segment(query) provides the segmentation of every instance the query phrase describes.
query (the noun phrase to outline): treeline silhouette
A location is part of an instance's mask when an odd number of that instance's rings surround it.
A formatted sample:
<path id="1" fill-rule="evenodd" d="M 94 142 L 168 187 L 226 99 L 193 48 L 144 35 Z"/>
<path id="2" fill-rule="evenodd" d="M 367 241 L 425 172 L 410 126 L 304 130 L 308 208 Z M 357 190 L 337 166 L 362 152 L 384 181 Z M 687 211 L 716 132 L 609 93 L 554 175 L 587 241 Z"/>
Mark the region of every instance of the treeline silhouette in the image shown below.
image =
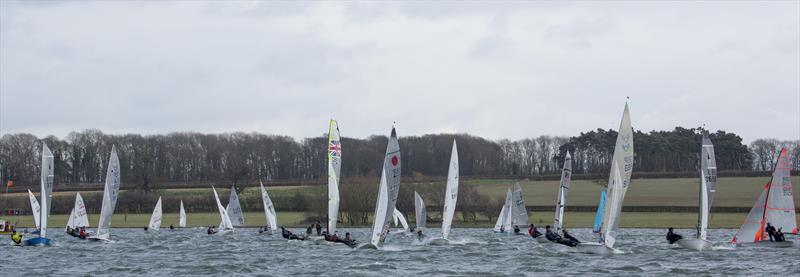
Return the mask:
<path id="1" fill-rule="evenodd" d="M 327 135 L 299 140 L 290 137 L 255 133 L 226 133 L 222 134 L 174 133 L 163 135 L 105 134 L 97 129 L 71 133 L 64 138 L 49 136 L 42 139 L 30 134 L 7 134 L 0 138 L 0 172 L 2 181 L 13 180 L 16 186 L 39 185 L 41 143 L 45 141 L 55 155 L 55 182 L 59 185 L 103 182 L 112 144 L 116 145 L 121 163 L 123 183 L 132 183 L 145 190 L 156 187 L 159 182 L 204 182 L 233 183 L 278 180 L 318 180 L 326 177 Z M 607 173 L 617 133 L 612 130 L 597 129 L 572 137 L 543 136 L 515 141 L 507 140 L 494 141 L 466 134 L 432 134 L 420 136 L 400 136 L 403 176 L 446 176 L 452 142 L 458 141 L 461 176 L 530 176 L 558 174 L 567 150 L 572 153 L 575 173 Z M 635 172 L 688 172 L 697 170 L 702 129 L 678 127 L 670 131 L 635 132 Z M 770 171 L 777 152 L 782 147 L 790 148 L 794 169 L 799 169 L 798 141 L 756 140 L 748 147 L 737 134 L 718 131 L 709 135 L 715 146 L 718 169 L 724 171 Z M 380 173 L 387 136 L 371 136 L 365 139 L 342 137 L 343 159 L 342 178 L 376 177 Z"/>

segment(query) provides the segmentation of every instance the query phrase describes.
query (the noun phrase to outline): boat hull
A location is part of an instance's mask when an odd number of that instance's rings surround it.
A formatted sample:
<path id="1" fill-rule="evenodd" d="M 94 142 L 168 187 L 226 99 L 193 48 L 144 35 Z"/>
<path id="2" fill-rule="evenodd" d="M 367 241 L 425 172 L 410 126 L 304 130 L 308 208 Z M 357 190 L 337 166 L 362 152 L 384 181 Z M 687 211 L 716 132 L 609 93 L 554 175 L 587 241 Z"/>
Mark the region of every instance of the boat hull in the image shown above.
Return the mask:
<path id="1" fill-rule="evenodd" d="M 48 238 L 40 237 L 35 237 L 37 238 L 32 238 L 24 241 L 25 246 L 50 246 L 52 245 L 52 241 Z"/>
<path id="2" fill-rule="evenodd" d="M 790 241 L 786 240 L 788 241 L 777 242 L 773 241 L 764 241 L 748 243 L 737 243 L 736 246 L 739 247 L 790 247 L 794 246 L 794 241 Z"/>
<path id="3" fill-rule="evenodd" d="M 378 249 L 378 246 L 375 245 L 370 243 L 363 243 L 365 244 L 361 244 L 355 247 L 358 249 Z"/>
<path id="4" fill-rule="evenodd" d="M 429 242 L 430 245 L 449 245 L 450 243 L 451 242 L 447 239 L 441 238 L 432 238 Z"/>
<path id="5" fill-rule="evenodd" d="M 702 239 L 696 238 L 690 238 L 688 239 L 681 239 L 676 242 L 678 245 L 684 248 L 692 250 L 701 251 L 707 251 L 712 249 L 712 244 L 710 241 Z"/>
<path id="6" fill-rule="evenodd" d="M 540 236 L 535 238 L 534 238 L 537 242 L 542 243 L 548 243 L 552 242 L 550 241 L 543 235 Z"/>
<path id="7" fill-rule="evenodd" d="M 582 252 L 585 253 L 601 255 L 606 255 L 613 254 L 617 251 L 614 249 L 606 246 L 606 245 L 598 243 L 581 243 L 577 245 L 577 249 Z"/>

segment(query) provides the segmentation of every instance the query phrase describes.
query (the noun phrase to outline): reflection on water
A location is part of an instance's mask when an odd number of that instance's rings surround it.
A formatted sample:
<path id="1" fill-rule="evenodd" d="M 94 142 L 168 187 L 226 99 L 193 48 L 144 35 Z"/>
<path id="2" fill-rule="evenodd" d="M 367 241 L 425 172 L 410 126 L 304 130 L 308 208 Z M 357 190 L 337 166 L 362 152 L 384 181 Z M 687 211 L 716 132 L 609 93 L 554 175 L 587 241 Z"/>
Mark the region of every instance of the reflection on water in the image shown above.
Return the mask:
<path id="1" fill-rule="evenodd" d="M 734 247 L 727 243 L 718 243 L 714 251 L 702 252 L 690 251 L 667 245 L 664 238 L 665 230 L 641 229 L 622 229 L 617 247 L 627 253 L 602 257 L 575 252 L 573 248 L 554 244 L 541 244 L 526 236 L 519 236 L 495 234 L 489 229 L 454 229 L 451 235 L 454 245 L 432 246 L 419 243 L 411 236 L 395 233 L 388 238 L 383 250 L 352 249 L 341 244 L 333 246 L 317 244 L 311 241 L 286 241 L 278 235 L 268 236 L 258 234 L 257 229 L 237 229 L 233 235 L 206 235 L 204 227 L 173 231 L 165 230 L 153 233 L 146 233 L 140 229 L 113 229 L 114 243 L 101 243 L 78 240 L 61 233 L 55 235 L 56 247 L 44 248 L 11 246 L 11 240 L 7 239 L 1 246 L 6 259 L 1 267 L 4 274 L 12 276 L 27 274 L 44 275 L 227 275 L 235 274 L 284 276 L 289 275 L 369 275 L 374 276 L 397 275 L 557 275 L 569 274 L 646 275 L 768 275 L 788 276 L 800 274 L 799 245 L 788 248 L 756 248 Z M 735 230 L 712 230 L 709 237 L 718 241 L 729 241 Z M 574 229 L 575 236 L 588 240 L 593 238 L 590 229 Z M 367 241 L 368 229 L 353 229 L 354 238 Z M 690 234 L 690 230 L 681 230 L 684 235 Z M 429 235 L 435 235 L 432 228 Z"/>

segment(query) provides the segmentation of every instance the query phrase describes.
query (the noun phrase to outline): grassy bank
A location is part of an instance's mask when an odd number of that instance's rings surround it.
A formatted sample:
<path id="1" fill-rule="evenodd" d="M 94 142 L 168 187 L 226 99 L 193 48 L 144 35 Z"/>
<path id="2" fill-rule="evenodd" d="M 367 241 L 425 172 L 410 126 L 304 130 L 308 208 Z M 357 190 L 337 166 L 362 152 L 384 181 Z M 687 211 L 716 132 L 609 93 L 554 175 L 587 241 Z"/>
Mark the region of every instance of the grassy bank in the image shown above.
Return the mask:
<path id="1" fill-rule="evenodd" d="M 693 228 L 697 220 L 697 213 L 649 213 L 627 212 L 622 215 L 621 226 L 625 228 L 664 228 L 668 227 L 685 228 Z M 710 228 L 739 228 L 747 214 L 727 213 L 711 215 Z M 150 214 L 120 214 L 114 216 L 112 220 L 112 227 L 143 227 L 149 223 Z M 591 227 L 595 214 L 584 212 L 565 213 L 565 224 L 568 228 Z M 219 224 L 219 213 L 192 213 L 187 215 L 187 224 L 192 227 L 215 225 Z M 278 212 L 278 224 L 295 227 L 305 227 L 308 223 L 304 223 L 305 215 L 299 212 Z M 529 213 L 529 222 L 544 226 L 552 223 L 553 213 Z M 245 221 L 247 225 L 252 227 L 265 225 L 264 213 L 245 213 Z M 484 219 L 474 222 L 457 221 L 461 218 L 457 214 L 454 226 L 459 227 L 491 227 L 495 224 Z M 29 228 L 33 226 L 33 218 L 29 216 L 22 216 L 18 217 L 3 217 L 12 222 L 19 222 L 19 226 Z M 177 227 L 178 215 L 174 213 L 163 214 L 162 227 L 168 227 L 171 223 Z M 60 227 L 65 226 L 67 215 L 52 215 L 49 221 L 50 225 Z M 91 214 L 90 219 L 90 224 L 96 227 L 98 214 Z M 428 227 L 434 228 L 438 227 L 438 223 L 429 223 Z M 370 227 L 366 225 L 360 226 L 348 226 L 339 224 L 344 227 Z M 409 224 L 414 224 L 413 218 L 409 218 Z"/>

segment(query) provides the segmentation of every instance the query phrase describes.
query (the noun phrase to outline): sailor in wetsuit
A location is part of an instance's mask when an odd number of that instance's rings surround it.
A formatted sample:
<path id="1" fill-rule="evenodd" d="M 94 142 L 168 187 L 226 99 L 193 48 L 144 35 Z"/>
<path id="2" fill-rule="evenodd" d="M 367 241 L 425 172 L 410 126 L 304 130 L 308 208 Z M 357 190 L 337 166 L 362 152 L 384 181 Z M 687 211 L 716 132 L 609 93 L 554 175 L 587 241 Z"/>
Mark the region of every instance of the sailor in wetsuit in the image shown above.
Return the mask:
<path id="1" fill-rule="evenodd" d="M 13 230 L 12 233 L 11 238 L 14 243 L 18 245 L 21 244 L 23 236 L 20 234 L 15 231 L 17 230 Z"/>
<path id="2" fill-rule="evenodd" d="M 530 224 L 530 226 L 528 232 L 531 237 L 536 238 L 542 235 L 535 226 L 534 224 Z"/>
<path id="3" fill-rule="evenodd" d="M 785 237 L 783 231 L 782 233 L 782 228 L 783 227 L 779 228 L 778 229 L 774 235 L 774 240 L 777 242 L 781 242 L 785 241 Z"/>
<path id="4" fill-rule="evenodd" d="M 772 224 L 768 222 L 766 225 L 765 229 L 764 231 L 768 233 L 769 239 L 771 241 L 775 240 L 774 239 L 775 234 L 776 230 L 774 226 L 770 225 Z"/>
<path id="5" fill-rule="evenodd" d="M 670 227 L 666 236 L 667 241 L 668 239 L 669 244 L 673 244 L 679 240 L 682 239 L 682 236 L 678 234 L 674 233 L 674 231 L 672 227 Z"/>

